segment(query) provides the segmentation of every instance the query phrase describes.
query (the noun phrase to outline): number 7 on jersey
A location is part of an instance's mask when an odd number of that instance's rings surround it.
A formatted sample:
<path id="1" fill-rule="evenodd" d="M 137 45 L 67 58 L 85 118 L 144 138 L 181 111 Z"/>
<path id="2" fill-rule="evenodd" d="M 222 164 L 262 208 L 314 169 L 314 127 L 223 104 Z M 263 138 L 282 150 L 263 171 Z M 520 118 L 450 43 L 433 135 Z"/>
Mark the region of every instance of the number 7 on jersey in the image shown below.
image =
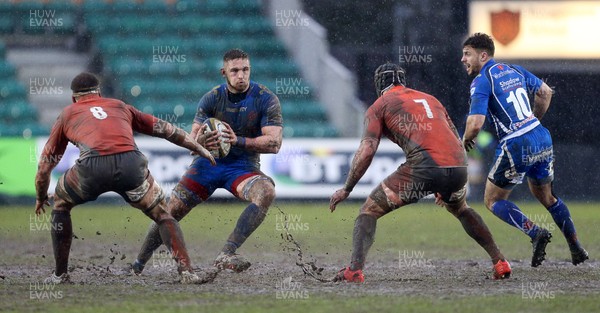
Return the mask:
<path id="1" fill-rule="evenodd" d="M 426 112 L 427 117 L 431 119 L 432 117 L 433 119 L 433 114 L 430 107 L 428 103 L 425 99 L 413 99 L 414 102 L 422 104 Z"/>

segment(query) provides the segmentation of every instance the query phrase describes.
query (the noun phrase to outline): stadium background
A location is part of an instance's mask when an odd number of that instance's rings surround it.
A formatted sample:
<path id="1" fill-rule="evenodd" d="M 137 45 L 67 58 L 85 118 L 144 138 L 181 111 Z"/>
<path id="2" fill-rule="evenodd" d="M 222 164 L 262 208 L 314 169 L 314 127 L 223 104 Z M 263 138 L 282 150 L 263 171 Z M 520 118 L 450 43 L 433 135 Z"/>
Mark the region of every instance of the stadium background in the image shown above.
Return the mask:
<path id="1" fill-rule="evenodd" d="M 14 1 L 0 0 L 0 273 L 0 311 L 5 312 L 220 312 L 545 312 L 599 312 L 600 248 L 596 155 L 599 151 L 597 92 L 600 44 L 595 30 L 600 28 L 600 1 L 488 1 L 212 0 Z M 284 145 L 278 155 L 264 156 L 263 165 L 277 181 L 278 197 L 262 224 L 240 250 L 254 265 L 243 274 L 223 272 L 210 284 L 178 285 L 175 268 L 167 252 L 155 254 L 143 276 L 127 275 L 150 221 L 121 200 L 110 196 L 72 211 L 74 236 L 69 269 L 74 284 L 50 285 L 42 283 L 53 269 L 50 214 L 34 215 L 33 182 L 39 154 L 51 124 L 62 107 L 70 103 L 69 83 L 74 75 L 86 69 L 103 77 L 103 95 L 122 98 L 137 107 L 189 130 L 197 101 L 207 90 L 223 81 L 218 72 L 223 51 L 238 46 L 250 52 L 254 80 L 265 84 L 281 98 L 285 122 Z M 510 47 L 524 44 L 523 56 L 509 58 L 528 67 L 555 88 L 555 98 L 544 122 L 555 138 L 557 191 L 568 204 L 580 239 L 590 254 L 588 263 L 572 267 L 568 247 L 549 213 L 529 196 L 524 185 L 513 194 L 519 205 L 536 223 L 554 232 L 543 267 L 530 268 L 531 247 L 529 238 L 498 219 L 480 203 L 482 178 L 489 166 L 494 142 L 488 137 L 480 138 L 481 152 L 472 156 L 470 204 L 480 213 L 515 270 L 510 280 L 492 281 L 489 258 L 446 211 L 427 200 L 401 209 L 378 221 L 377 238 L 369 254 L 365 285 L 321 283 L 305 275 L 298 266 L 298 247 L 285 240 L 285 224 L 301 248 L 305 261 L 315 261 L 327 279 L 336 273 L 352 253 L 351 235 L 359 202 L 346 201 L 333 214 L 328 211 L 328 196 L 342 183 L 362 127 L 361 113 L 374 98 L 373 71 L 381 62 L 396 61 L 408 69 L 408 84 L 433 94 L 443 102 L 461 131 L 466 117 L 469 81 L 460 62 L 462 40 L 471 32 L 490 28 L 490 22 L 472 26 L 477 18 L 489 18 L 492 13 L 505 12 L 499 26 L 515 39 L 497 52 L 500 60 Z M 212 261 L 245 205 L 224 193 L 219 200 L 202 205 L 181 222 L 189 252 L 198 271 L 213 270 Z M 170 190 L 190 161 L 188 153 L 164 141 L 141 135 L 137 141 L 149 159 L 151 169 L 165 190 Z M 358 201 L 404 158 L 389 142 L 383 142 L 371 169 L 353 193 Z M 72 145 L 52 176 L 56 179 L 78 156 Z"/>
<path id="2" fill-rule="evenodd" d="M 308 184 L 322 182 L 313 198 L 324 198 L 344 181 L 339 174 L 347 171 L 352 150 L 356 147 L 362 124 L 361 113 L 374 99 L 372 74 L 375 67 L 389 59 L 407 68 L 409 85 L 435 95 L 444 103 L 457 126 L 462 131 L 468 107 L 468 80 L 460 63 L 461 43 L 469 32 L 470 16 L 489 12 L 469 12 L 471 3 L 516 3 L 493 1 L 342 1 L 192 0 L 54 1 L 2 1 L 0 6 L 0 204 L 30 203 L 37 157 L 52 123 L 62 108 L 70 102 L 69 81 L 80 71 L 87 70 L 97 73 L 103 78 L 102 94 L 122 99 L 144 111 L 189 130 L 198 99 L 212 87 L 223 82 L 219 72 L 223 52 L 236 46 L 251 54 L 253 80 L 265 84 L 280 97 L 285 121 L 283 150 L 272 162 L 282 180 L 304 197 L 312 195 L 302 190 Z M 566 199 L 598 200 L 596 155 L 600 152 L 600 129 L 594 125 L 598 113 L 596 84 L 599 80 L 600 50 L 596 47 L 591 56 L 563 58 L 512 58 L 508 60 L 527 66 L 556 90 L 550 110 L 542 122 L 551 130 L 555 143 L 557 192 Z M 472 158 L 471 199 L 481 200 L 481 188 L 493 151 L 494 139 L 482 138 L 480 149 Z M 401 153 L 390 159 L 385 157 L 374 183 L 403 158 Z M 287 163 L 298 165 L 297 172 L 318 168 L 312 177 L 297 181 Z M 517 199 L 532 200 L 524 186 L 515 192 Z M 337 162 L 335 176 L 326 167 Z M 536 45 L 528 49 L 543 51 L 548 47 Z M 527 26 L 523 13 L 520 23 L 522 31 Z M 170 159 L 164 164 L 176 162 L 180 152 Z M 504 9 L 519 13 L 518 9 L 503 5 Z M 356 197 L 366 197 L 368 187 Z"/>

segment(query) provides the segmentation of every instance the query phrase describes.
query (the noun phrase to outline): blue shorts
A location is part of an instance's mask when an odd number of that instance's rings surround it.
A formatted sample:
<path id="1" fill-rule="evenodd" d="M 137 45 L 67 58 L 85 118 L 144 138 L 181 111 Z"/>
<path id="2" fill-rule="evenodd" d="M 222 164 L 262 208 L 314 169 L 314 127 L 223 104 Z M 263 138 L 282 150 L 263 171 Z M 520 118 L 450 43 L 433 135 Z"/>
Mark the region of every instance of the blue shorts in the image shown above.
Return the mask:
<path id="1" fill-rule="evenodd" d="M 516 184 L 520 184 L 526 175 L 532 184 L 541 185 L 549 183 L 553 181 L 553 163 L 554 159 L 552 141 L 549 131 L 540 125 L 532 130 L 518 137 L 513 138 L 500 142 L 496 150 L 494 164 L 488 175 L 488 179 L 497 186 L 506 189 L 512 189 Z"/>
<path id="2" fill-rule="evenodd" d="M 224 188 L 237 197 L 243 199 L 248 198 L 244 195 L 238 194 L 237 189 L 238 185 L 248 178 L 255 176 L 257 180 L 262 179 L 268 180 L 274 185 L 272 179 L 267 176 L 254 166 L 244 160 L 223 162 L 222 160 L 217 160 L 217 165 L 212 166 L 208 160 L 201 157 L 196 157 L 173 191 L 173 195 L 178 197 L 183 202 L 190 207 L 193 207 L 209 198 L 217 188 Z"/>

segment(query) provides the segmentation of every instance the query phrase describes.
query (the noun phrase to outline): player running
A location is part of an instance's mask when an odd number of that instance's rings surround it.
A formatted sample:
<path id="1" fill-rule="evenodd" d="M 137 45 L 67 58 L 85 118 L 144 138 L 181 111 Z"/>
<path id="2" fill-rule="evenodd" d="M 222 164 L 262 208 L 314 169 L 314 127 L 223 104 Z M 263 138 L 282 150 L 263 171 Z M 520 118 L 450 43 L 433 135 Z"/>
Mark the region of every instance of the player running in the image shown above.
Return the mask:
<path id="1" fill-rule="evenodd" d="M 209 149 L 217 148 L 218 138 L 215 130 L 205 137 L 200 134 L 201 126 L 208 118 L 213 117 L 223 121 L 227 128 L 225 134 L 232 146 L 229 154 L 224 158 L 217 159 L 217 166 L 211 167 L 203 158 L 196 158 L 174 189 L 168 205 L 168 211 L 179 221 L 198 204 L 208 199 L 217 188 L 224 188 L 241 200 L 251 202 L 241 214 L 234 229 L 214 262 L 214 266 L 220 269 L 228 269 L 238 272 L 246 270 L 252 264 L 235 252 L 262 222 L 275 196 L 274 181 L 260 171 L 259 157 L 261 153 L 277 153 L 282 143 L 282 117 L 279 99 L 264 86 L 250 80 L 250 63 L 248 54 L 237 48 L 224 53 L 221 75 L 226 79 L 226 83 L 216 87 L 204 95 L 199 102 L 198 109 L 192 128 L 191 136 L 200 136 L 199 140 Z M 136 260 L 132 265 L 133 273 L 140 274 L 155 250 L 161 245 L 162 241 L 156 226 L 152 224 Z"/>
<path id="2" fill-rule="evenodd" d="M 575 266 L 588 259 L 588 253 L 579 243 L 569 210 L 563 201 L 555 195 L 552 188 L 554 159 L 552 141 L 549 131 L 541 125 L 540 121 L 550 105 L 552 90 L 547 84 L 520 66 L 497 62 L 493 58 L 495 50 L 494 42 L 488 34 L 476 33 L 464 42 L 461 62 L 465 65 L 468 75 L 474 78 L 470 88 L 471 99 L 469 115 L 467 119 L 463 143 L 467 150 L 472 149 L 476 137 L 483 125 L 487 115 L 495 127 L 499 139 L 494 164 L 489 173 L 486 185 L 484 199 L 486 207 L 506 223 L 519 229 L 530 237 L 533 245 L 532 267 L 538 267 L 545 259 L 545 249 L 552 236 L 549 231 L 535 224 L 513 203 L 507 200 L 513 188 L 527 176 L 530 191 L 549 212 L 565 236 L 571 252 L 572 262 Z M 535 94 L 532 108 L 527 95 L 531 93 Z"/>
<path id="3" fill-rule="evenodd" d="M 405 87 L 405 70 L 395 64 L 387 63 L 377 68 L 374 79 L 378 98 L 366 112 L 364 133 L 354 158 L 344 186 L 333 194 L 330 201 L 330 210 L 334 212 L 337 204 L 346 199 L 370 165 L 383 135 L 398 145 L 406 153 L 406 162 L 374 189 L 361 208 L 355 223 L 353 235 L 353 250 L 350 265 L 338 273 L 334 281 L 364 282 L 364 276 L 362 271 L 368 251 L 374 240 L 377 219 L 398 208 L 415 202 L 427 195 L 435 193 L 448 211 L 458 218 L 466 232 L 489 254 L 494 265 L 494 279 L 508 278 L 511 273 L 510 265 L 497 247 L 489 230 L 481 218 L 465 201 L 467 180 L 466 153 L 462 146 L 456 129 L 442 104 L 431 95 Z"/>
<path id="4" fill-rule="evenodd" d="M 196 142 L 189 134 L 169 123 L 142 112 L 119 100 L 101 97 L 99 82 L 95 75 L 88 73 L 81 73 L 74 78 L 71 84 L 73 103 L 64 109 L 53 126 L 48 140 L 41 154 L 35 182 L 36 190 L 36 215 L 45 213 L 44 205 L 50 205 L 48 193 L 51 171 L 59 162 L 69 141 L 76 145 L 80 151 L 80 156 L 75 165 L 59 178 L 53 199 L 51 235 L 56 266 L 54 273 L 46 279 L 46 283 L 62 283 L 70 281 L 67 271 L 69 255 L 73 234 L 70 210 L 77 205 L 94 200 L 103 193 L 110 191 L 116 192 L 132 206 L 139 209 L 157 223 L 160 235 L 177 262 L 182 283 L 193 283 L 201 280 L 193 271 L 179 224 L 167 211 L 162 189 L 154 180 L 147 167 L 148 160 L 137 148 L 133 136 L 134 131 L 161 138 L 199 154 L 208 163 L 215 163 L 209 151 Z"/>

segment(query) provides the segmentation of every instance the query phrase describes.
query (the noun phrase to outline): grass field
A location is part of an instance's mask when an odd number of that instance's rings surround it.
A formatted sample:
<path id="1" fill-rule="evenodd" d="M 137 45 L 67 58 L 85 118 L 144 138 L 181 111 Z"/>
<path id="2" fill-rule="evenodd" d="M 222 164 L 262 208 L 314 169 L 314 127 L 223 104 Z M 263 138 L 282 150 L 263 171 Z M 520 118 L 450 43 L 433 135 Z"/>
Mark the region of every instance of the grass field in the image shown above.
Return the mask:
<path id="1" fill-rule="evenodd" d="M 149 224 L 149 219 L 127 205 L 113 206 L 85 205 L 74 209 L 72 215 L 75 238 L 72 248 L 70 268 L 73 285 L 46 286 L 40 282 L 51 273 L 54 264 L 48 224 L 49 214 L 36 219 L 32 207 L 0 207 L 0 272 L 3 291 L 0 297 L 0 311 L 79 312 L 151 312 L 373 312 L 600 312 L 600 263 L 594 259 L 600 252 L 598 229 L 600 215 L 596 213 L 597 204 L 569 203 L 580 239 L 590 254 L 591 260 L 582 266 L 573 267 L 565 240 L 547 212 L 538 204 L 522 204 L 522 208 L 535 221 L 553 232 L 554 237 L 547 249 L 547 261 L 539 268 L 530 268 L 531 247 L 528 237 L 503 223 L 479 204 L 473 205 L 488 224 L 499 246 L 513 265 L 513 277 L 504 281 L 490 280 L 491 264 L 483 250 L 465 234 L 457 220 L 444 210 L 428 202 L 399 209 L 379 221 L 376 238 L 367 260 L 366 283 L 362 285 L 321 283 L 307 276 L 295 265 L 296 255 L 282 239 L 283 215 L 278 208 L 287 214 L 290 231 L 302 247 L 305 260 L 313 260 L 323 267 L 325 276 L 331 276 L 349 261 L 353 223 L 360 203 L 343 204 L 335 213 L 330 213 L 325 202 L 275 204 L 263 224 L 239 251 L 253 261 L 253 267 L 241 274 L 221 272 L 214 282 L 203 285 L 182 285 L 172 282 L 176 277 L 174 267 L 153 258 L 141 277 L 126 275 L 122 269 L 132 262 Z M 245 205 L 236 202 L 231 204 L 211 203 L 197 207 L 181 223 L 193 263 L 203 269 L 208 269 Z"/>

